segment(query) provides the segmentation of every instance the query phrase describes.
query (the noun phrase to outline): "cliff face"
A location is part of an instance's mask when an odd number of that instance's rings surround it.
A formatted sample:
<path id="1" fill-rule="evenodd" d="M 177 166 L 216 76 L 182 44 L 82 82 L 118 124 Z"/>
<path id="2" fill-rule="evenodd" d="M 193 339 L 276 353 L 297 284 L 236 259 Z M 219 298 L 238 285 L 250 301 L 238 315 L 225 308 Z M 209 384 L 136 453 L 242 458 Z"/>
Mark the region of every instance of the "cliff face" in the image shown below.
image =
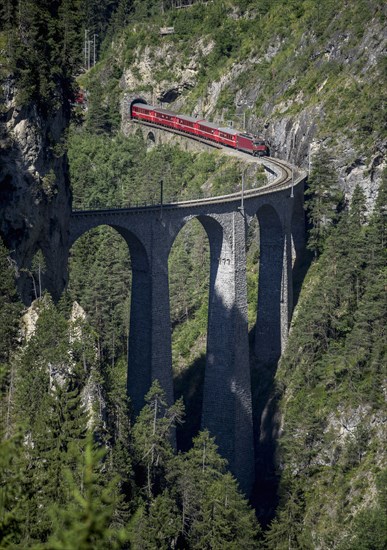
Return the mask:
<path id="1" fill-rule="evenodd" d="M 14 84 L 9 78 L 2 86 L 2 107 L 0 137 L 0 233 L 15 262 L 19 292 L 24 302 L 29 303 L 33 297 L 31 276 L 27 273 L 31 268 L 32 259 L 40 248 L 44 256 L 46 268 L 42 278 L 43 285 L 57 300 L 66 282 L 68 223 L 71 207 L 71 195 L 68 177 L 67 162 L 62 141 L 64 131 L 68 123 L 68 110 L 65 106 L 48 117 L 43 117 L 34 105 L 30 104 L 20 107 L 16 105 Z"/>

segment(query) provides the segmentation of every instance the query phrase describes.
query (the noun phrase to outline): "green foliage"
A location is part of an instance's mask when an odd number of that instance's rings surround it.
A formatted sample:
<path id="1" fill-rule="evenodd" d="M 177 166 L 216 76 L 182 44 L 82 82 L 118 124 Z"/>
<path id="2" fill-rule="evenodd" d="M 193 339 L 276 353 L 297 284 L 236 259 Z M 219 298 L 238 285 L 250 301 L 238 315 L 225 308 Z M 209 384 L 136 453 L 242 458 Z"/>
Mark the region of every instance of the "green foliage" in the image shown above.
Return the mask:
<path id="1" fill-rule="evenodd" d="M 79 62 L 80 46 L 78 31 L 80 21 L 79 0 L 58 0 L 54 2 L 26 0 L 15 2 L 15 10 L 8 28 L 9 38 L 9 46 L 8 53 L 12 70 L 17 80 L 20 104 L 32 101 L 37 103 L 41 111 L 46 113 L 61 107 L 73 96 L 73 74 Z"/>
<path id="2" fill-rule="evenodd" d="M 384 544 L 384 526 L 379 506 L 356 515 L 352 525 L 348 523 L 355 497 L 361 502 L 370 483 L 374 484 L 378 470 L 372 465 L 380 460 L 380 447 L 373 443 L 381 436 L 379 422 L 374 423 L 383 406 L 383 367 L 386 361 L 385 252 L 385 213 L 382 206 L 386 199 L 386 172 L 383 179 L 374 211 L 366 224 L 364 195 L 358 187 L 355 191 L 349 209 L 341 213 L 339 221 L 326 239 L 320 258 L 312 267 L 306 281 L 289 341 L 277 378 L 289 398 L 282 402 L 284 419 L 282 435 L 279 442 L 279 458 L 285 469 L 281 482 L 282 501 L 277 515 L 267 535 L 268 548 L 286 548 L 288 533 L 294 533 L 294 544 L 301 548 L 313 548 L 317 543 L 326 547 L 343 532 L 344 537 L 343 548 L 381 548 Z M 345 438 L 339 435 L 338 425 L 346 426 L 349 418 L 357 419 Z M 335 507 L 336 521 L 329 520 L 333 502 Z M 367 484 L 359 482 L 367 476 Z M 373 526 L 372 536 L 367 526 Z"/>
<path id="3" fill-rule="evenodd" d="M 114 365 L 118 358 L 127 351 L 127 345 L 129 314 L 129 299 L 131 284 L 130 262 L 127 245 L 118 235 L 115 231 L 109 228 L 101 228 L 85 235 L 73 248 L 70 263 L 71 275 L 69 287 L 70 298 L 79 302 L 89 314 L 90 323 L 94 330 L 97 339 L 98 361 L 106 360 L 109 365 Z"/>
<path id="4" fill-rule="evenodd" d="M 208 309 L 209 261 L 209 245 L 206 233 L 200 222 L 195 220 L 186 225 L 181 231 L 175 241 L 170 254 L 169 261 L 170 271 L 171 317 L 174 328 L 172 343 L 173 347 L 174 363 L 177 368 L 184 365 L 184 357 L 189 357 L 190 361 L 204 351 L 202 345 L 195 347 L 195 343 L 199 338 L 203 343 Z"/>
<path id="5" fill-rule="evenodd" d="M 102 473 L 102 462 L 104 451 L 95 447 L 89 433 L 82 464 L 82 483 L 81 488 L 71 474 L 67 474 L 68 483 L 71 491 L 71 497 L 66 507 L 59 507 L 57 502 L 52 511 L 53 523 L 53 532 L 46 547 L 58 550 L 66 550 L 70 548 L 79 548 L 79 550 L 89 550 L 111 548 L 121 548 L 128 536 L 124 529 L 117 530 L 110 527 L 114 512 L 117 495 L 117 479 L 109 482 L 104 481 Z"/>
<path id="6" fill-rule="evenodd" d="M 142 465 L 146 478 L 146 492 L 148 499 L 151 499 L 158 487 L 165 468 L 172 455 L 171 438 L 173 429 L 183 421 L 184 411 L 184 407 L 182 399 L 179 400 L 173 405 L 168 408 L 165 399 L 165 394 L 157 380 L 155 380 L 145 398 L 146 404 L 140 413 L 133 428 L 133 445 L 135 457 L 137 462 Z M 153 487 L 156 483 L 156 489 Z"/>
<path id="7" fill-rule="evenodd" d="M 13 541 L 17 540 L 20 536 L 23 522 L 24 521 L 22 508 L 24 476 L 23 471 L 22 448 L 21 434 L 18 434 L 11 438 L 4 439 L 4 434 L 1 433 L 2 438 L 0 442 L 0 547 L 5 548 L 11 546 Z"/>
<path id="8" fill-rule="evenodd" d="M 182 512 L 182 534 L 187 541 L 189 548 L 224 548 L 235 549 L 243 547 L 250 548 L 258 548 L 257 539 L 259 529 L 254 513 L 249 507 L 239 491 L 235 479 L 226 470 L 226 461 L 219 456 L 214 439 L 207 431 L 203 431 L 194 439 L 192 448 L 187 453 L 176 456 L 171 465 L 168 476 L 173 481 L 173 492 L 178 499 Z"/>
<path id="9" fill-rule="evenodd" d="M 179 535 L 181 524 L 181 515 L 175 501 L 170 497 L 169 493 L 166 489 L 165 491 L 152 500 L 146 510 L 144 506 L 139 508 L 136 518 L 131 539 L 132 547 L 137 550 L 152 550 L 156 548 L 162 550 L 168 550 L 176 546 L 176 542 Z"/>
<path id="10" fill-rule="evenodd" d="M 1 439 L 2 454 L 0 513 L 2 541 L 6 546 L 61 548 L 77 547 L 88 548 L 122 547 L 126 537 L 121 516 L 126 511 L 121 492 L 124 483 L 128 483 L 130 473 L 119 462 L 128 457 L 118 443 L 127 442 L 127 437 L 117 434 L 117 445 L 112 466 L 101 459 L 105 454 L 92 450 L 91 435 L 86 445 L 87 424 L 91 421 L 85 412 L 81 392 L 89 384 L 89 390 L 93 384 L 92 377 L 87 328 L 86 322 L 74 318 L 70 324 L 47 297 L 35 304 L 37 318 L 35 330 L 19 352 L 14 366 L 14 389 L 10 398 L 11 412 L 9 433 L 17 433 L 16 425 L 22 425 L 20 437 Z M 122 473 L 120 484 L 113 471 Z"/>
<path id="11" fill-rule="evenodd" d="M 0 365 L 7 362 L 11 351 L 16 341 L 18 325 L 18 320 L 22 307 L 17 294 L 15 286 L 13 265 L 7 249 L 4 245 L 0 237 Z"/>
<path id="12" fill-rule="evenodd" d="M 52 392 L 45 400 L 46 407 L 30 432 L 31 447 L 27 450 L 29 463 L 26 475 L 22 505 L 25 519 L 23 523 L 23 540 L 29 540 L 42 541 L 47 539 L 52 529 L 52 521 L 50 515 L 50 509 L 52 505 L 64 506 L 68 501 L 70 494 L 70 488 L 65 476 L 67 470 L 71 471 L 77 480 L 78 484 L 82 483 L 82 477 L 78 470 L 80 458 L 84 450 L 87 418 L 83 409 L 80 397 L 79 382 L 71 380 L 63 387 L 58 385 L 54 386 Z"/>
<path id="13" fill-rule="evenodd" d="M 338 547 L 339 550 L 381 550 L 385 548 L 387 543 L 387 520 L 385 512 L 386 496 L 386 470 L 384 470 L 378 480 L 379 482 L 377 503 L 360 511 L 355 517 L 350 529 L 350 534 L 345 537 Z"/>
<path id="14" fill-rule="evenodd" d="M 314 159 L 312 171 L 308 180 L 308 187 L 305 194 L 309 198 L 306 202 L 306 206 L 308 213 L 308 217 L 311 227 L 309 234 L 308 247 L 318 255 L 323 249 L 325 240 L 329 233 L 331 227 L 337 220 L 338 208 L 343 196 L 339 188 L 336 174 L 330 162 L 329 155 L 326 150 L 320 150 Z"/>
<path id="15" fill-rule="evenodd" d="M 178 545 L 187 548 L 224 548 L 235 549 L 243 547 L 250 548 L 259 548 L 257 544 L 259 528 L 253 512 L 238 490 L 236 481 L 226 470 L 226 461 L 219 456 L 214 440 L 207 431 L 203 431 L 194 440 L 192 449 L 186 453 L 175 456 L 171 455 L 165 465 L 163 482 L 159 481 L 158 495 L 148 493 L 146 500 L 134 516 L 131 527 L 131 541 L 134 548 L 170 548 Z M 148 426 L 148 434 L 152 425 L 152 418 L 145 419 L 141 414 L 134 428 L 135 433 L 138 422 L 142 425 L 145 420 Z M 167 484 L 168 489 L 160 489 L 163 484 Z M 157 387 L 152 388 L 159 394 Z M 141 445 L 141 452 L 146 451 Z M 152 453 L 149 446 L 148 455 Z"/>

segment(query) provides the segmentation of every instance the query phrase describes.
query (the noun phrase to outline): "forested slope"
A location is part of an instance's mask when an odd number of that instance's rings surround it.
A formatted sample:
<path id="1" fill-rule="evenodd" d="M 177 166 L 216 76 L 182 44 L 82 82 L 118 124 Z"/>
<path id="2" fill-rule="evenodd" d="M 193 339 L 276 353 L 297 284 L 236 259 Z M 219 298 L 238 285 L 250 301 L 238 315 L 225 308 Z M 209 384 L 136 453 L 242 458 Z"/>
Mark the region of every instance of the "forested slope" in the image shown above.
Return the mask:
<path id="1" fill-rule="evenodd" d="M 129 135 L 122 108 L 124 94 L 144 96 L 150 103 L 161 101 L 173 110 L 246 125 L 249 130 L 265 133 L 276 155 L 307 166 L 309 153 L 312 167 L 308 189 L 309 251 L 296 279 L 298 299 L 286 352 L 278 365 L 264 365 L 251 353 L 257 459 L 257 482 L 252 500 L 265 530 L 263 534 L 220 456 L 209 433 L 198 433 L 206 335 L 209 260 L 207 236 L 199 222 L 190 222 L 180 233 L 170 255 L 171 319 L 176 398 L 184 396 L 186 419 L 179 399 L 169 410 L 156 383 L 148 394 L 146 407 L 133 425 L 126 393 L 126 366 L 131 270 L 126 244 L 113 230 L 103 227 L 82 237 L 71 250 L 69 285 L 58 306 L 44 292 L 46 263 L 36 239 L 33 261 L 22 272 L 37 300 L 18 329 L 23 308 L 14 289 L 15 255 L 1 246 L 1 315 L 0 332 L 1 399 L 0 546 L 6 548 L 228 548 L 383 549 L 386 543 L 384 426 L 386 343 L 385 234 L 386 195 L 384 101 L 386 8 L 376 1 L 216 1 L 175 10 L 176 2 L 86 2 L 70 2 L 24 2 L 35 21 L 43 14 L 50 48 L 35 59 L 34 72 L 29 59 L 1 50 L 15 61 L 20 102 L 49 102 L 54 110 L 60 100 L 49 85 L 66 35 L 72 50 L 62 76 L 67 98 L 76 87 L 70 72 L 81 71 L 83 30 L 75 31 L 79 22 L 97 35 L 97 65 L 77 78 L 87 95 L 87 111 L 77 105 L 65 144 L 62 136 L 55 154 L 67 153 L 74 208 L 87 208 L 159 200 L 159 178 L 163 177 L 167 197 L 181 199 L 238 190 L 243 166 L 217 154 L 184 152 L 169 145 L 152 148 L 138 135 Z M 248 236 L 249 327 L 255 324 L 259 252 L 257 223 Z M 178 427 L 179 455 L 170 447 L 170 427 Z M 1 36 L 6 39 L 16 12 L 8 10 Z M 260 172 L 248 175 L 250 186 L 262 184 Z M 174 35 L 159 36 L 160 26 L 174 26 Z M 72 12 L 68 33 L 63 33 L 64 14 Z M 33 74 L 43 58 L 39 80 Z M 35 183 L 43 189 L 48 180 Z"/>

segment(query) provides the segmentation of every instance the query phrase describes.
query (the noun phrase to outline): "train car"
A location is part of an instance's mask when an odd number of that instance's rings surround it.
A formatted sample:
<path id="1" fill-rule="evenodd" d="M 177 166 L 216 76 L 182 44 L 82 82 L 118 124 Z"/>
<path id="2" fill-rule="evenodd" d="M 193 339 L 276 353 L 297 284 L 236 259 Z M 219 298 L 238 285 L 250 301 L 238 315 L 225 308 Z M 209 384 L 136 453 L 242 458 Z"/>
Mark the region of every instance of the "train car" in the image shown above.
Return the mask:
<path id="1" fill-rule="evenodd" d="M 132 105 L 131 114 L 132 118 L 147 121 L 153 123 L 155 118 L 154 113 L 154 107 L 144 103 L 135 103 Z"/>
<path id="2" fill-rule="evenodd" d="M 201 120 L 196 123 L 195 128 L 198 136 L 207 139 L 218 142 L 219 140 L 219 133 L 218 126 L 212 123 L 205 120 Z"/>
<path id="3" fill-rule="evenodd" d="M 252 134 L 239 132 L 229 127 L 219 127 L 215 124 L 203 119 L 199 119 L 186 115 L 182 115 L 160 108 L 149 105 L 140 100 L 132 103 L 131 110 L 131 118 L 140 120 L 185 132 L 189 134 L 213 141 L 222 145 L 228 146 L 256 156 L 265 156 L 269 155 L 269 149 L 263 138 Z"/>
<path id="4" fill-rule="evenodd" d="M 197 135 L 197 129 L 196 124 L 200 121 L 197 118 L 186 115 L 182 115 L 178 114 L 179 115 L 175 115 L 175 128 L 180 131 L 187 132 L 187 133 Z"/>
<path id="5" fill-rule="evenodd" d="M 161 108 L 154 108 L 154 121 L 156 124 L 160 124 L 171 128 L 175 128 L 175 122 L 176 114 Z"/>
<path id="6" fill-rule="evenodd" d="M 255 156 L 264 156 L 268 155 L 268 149 L 263 139 L 248 133 L 238 133 L 237 138 L 236 148 L 241 151 L 246 152 Z"/>
<path id="7" fill-rule="evenodd" d="M 254 135 L 253 142 L 253 155 L 256 156 L 269 156 L 269 149 L 263 137 L 255 136 Z"/>
<path id="8" fill-rule="evenodd" d="M 228 127 L 223 127 L 225 128 L 219 128 L 218 130 L 219 134 L 219 138 L 218 139 L 220 144 L 235 148 L 237 147 L 237 141 L 238 133 L 237 131 L 233 129 Z"/>

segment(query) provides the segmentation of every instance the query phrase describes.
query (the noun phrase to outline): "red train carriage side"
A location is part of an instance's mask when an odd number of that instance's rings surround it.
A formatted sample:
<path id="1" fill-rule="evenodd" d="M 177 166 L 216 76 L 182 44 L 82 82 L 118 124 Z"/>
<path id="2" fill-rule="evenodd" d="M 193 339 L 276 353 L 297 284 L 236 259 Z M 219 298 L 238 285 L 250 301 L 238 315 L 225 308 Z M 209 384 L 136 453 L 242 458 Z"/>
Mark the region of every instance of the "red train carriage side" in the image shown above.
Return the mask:
<path id="1" fill-rule="evenodd" d="M 197 135 L 197 132 L 196 123 L 199 122 L 199 119 L 185 115 L 176 115 L 175 118 L 175 128 L 180 131 L 187 132 L 187 133 Z"/>
<path id="2" fill-rule="evenodd" d="M 201 120 L 196 123 L 197 136 L 207 139 L 218 142 L 219 140 L 219 131 L 217 125 L 214 124 L 205 120 Z"/>
<path id="3" fill-rule="evenodd" d="M 239 133 L 237 137 L 237 149 L 248 153 L 253 154 L 253 136 L 249 134 L 241 133 Z"/>
<path id="4" fill-rule="evenodd" d="M 175 120 L 176 116 L 175 113 L 173 113 L 164 109 L 159 108 L 155 108 L 154 110 L 155 120 L 154 120 L 156 124 L 160 124 L 171 128 L 175 128 Z"/>
<path id="5" fill-rule="evenodd" d="M 220 128 L 215 124 L 202 119 L 197 119 L 187 115 L 182 115 L 168 111 L 164 109 L 154 107 L 142 102 L 134 102 L 131 107 L 131 117 L 135 119 L 143 120 L 151 123 L 175 129 L 213 141 L 239 150 L 257 156 L 264 156 L 269 155 L 269 150 L 263 138 L 257 136 L 252 134 L 239 132 L 231 128 Z"/>
<path id="6" fill-rule="evenodd" d="M 147 104 L 141 103 L 134 103 L 133 105 L 132 103 L 131 113 L 131 117 L 135 119 L 137 119 L 144 120 L 149 122 L 154 123 L 154 107 Z"/>
<path id="7" fill-rule="evenodd" d="M 235 130 L 231 128 L 226 127 L 224 128 L 219 128 L 219 143 L 233 148 L 237 148 L 237 140 L 238 132 Z"/>

